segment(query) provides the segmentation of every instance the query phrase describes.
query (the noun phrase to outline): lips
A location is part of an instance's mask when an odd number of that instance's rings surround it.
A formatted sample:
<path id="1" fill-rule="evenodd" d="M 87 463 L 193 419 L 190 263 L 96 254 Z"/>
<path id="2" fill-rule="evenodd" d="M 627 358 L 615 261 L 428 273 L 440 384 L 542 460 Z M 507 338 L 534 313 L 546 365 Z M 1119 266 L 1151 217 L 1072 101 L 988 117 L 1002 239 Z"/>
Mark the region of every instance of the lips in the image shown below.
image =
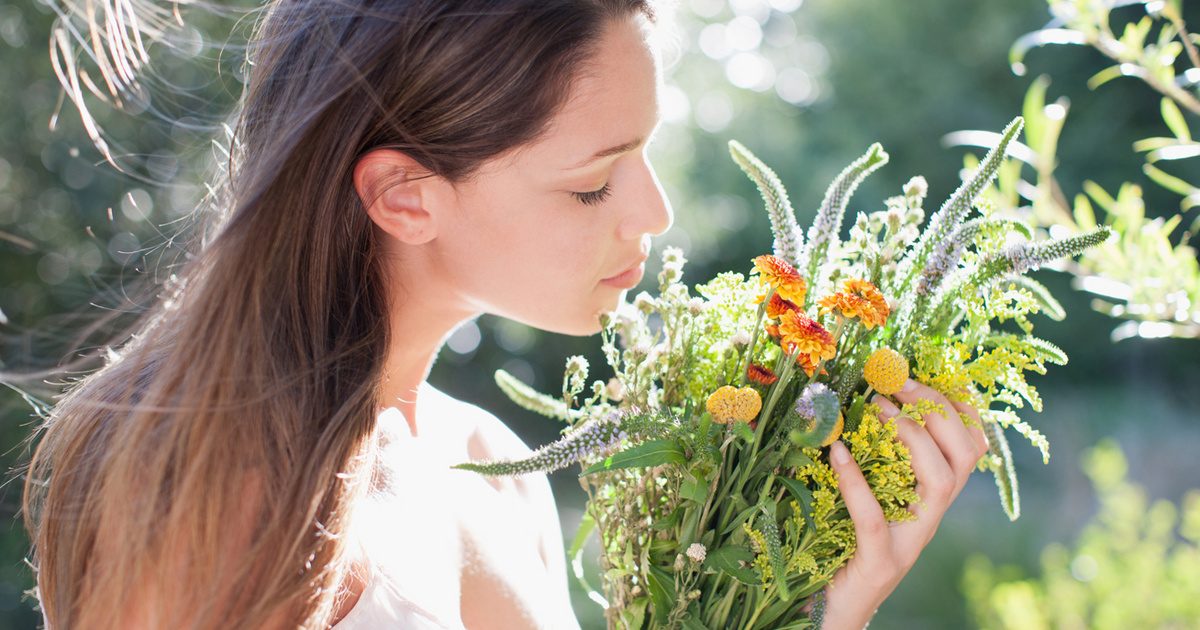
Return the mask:
<path id="1" fill-rule="evenodd" d="M 649 256 L 641 256 L 631 264 L 615 274 L 604 279 L 609 280 L 620 276 L 635 269 L 647 260 Z"/>

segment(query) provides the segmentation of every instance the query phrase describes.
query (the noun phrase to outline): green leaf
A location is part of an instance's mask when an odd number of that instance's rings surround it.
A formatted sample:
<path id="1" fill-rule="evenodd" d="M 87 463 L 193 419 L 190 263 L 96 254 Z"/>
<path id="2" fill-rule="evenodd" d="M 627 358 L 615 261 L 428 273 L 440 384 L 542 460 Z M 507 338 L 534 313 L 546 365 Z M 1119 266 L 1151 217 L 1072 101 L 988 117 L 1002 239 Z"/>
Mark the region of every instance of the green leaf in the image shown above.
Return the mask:
<path id="1" fill-rule="evenodd" d="M 688 474 L 680 484 L 680 496 L 699 504 L 704 504 L 708 496 L 708 484 L 702 479 L 697 479 Z"/>
<path id="2" fill-rule="evenodd" d="M 735 434 L 744 441 L 751 444 L 754 440 L 754 432 L 746 421 L 736 420 L 731 425 Z"/>
<path id="3" fill-rule="evenodd" d="M 798 468 L 813 463 L 812 458 L 797 449 L 789 449 L 783 459 L 781 464 L 786 468 Z"/>
<path id="4" fill-rule="evenodd" d="M 1179 195 L 1188 195 L 1192 193 L 1196 190 L 1192 185 L 1181 179 L 1165 172 L 1150 164 L 1143 164 L 1143 170 L 1150 179 L 1165 188 Z"/>
<path id="5" fill-rule="evenodd" d="M 1073 210 L 1073 214 L 1076 224 L 1081 228 L 1086 230 L 1093 229 L 1097 226 L 1094 210 L 1086 195 L 1081 193 L 1076 195 Z"/>
<path id="6" fill-rule="evenodd" d="M 1018 483 L 1010 449 L 1002 427 L 994 422 L 985 422 L 984 427 L 987 433 L 990 455 L 989 468 L 994 475 L 1003 508 L 1010 521 L 1016 521 L 1020 514 L 1020 507 Z"/>
<path id="7" fill-rule="evenodd" d="M 1134 64 L 1118 64 L 1106 68 L 1096 73 L 1088 79 L 1087 84 L 1090 90 L 1095 90 L 1104 84 L 1114 79 L 1124 76 L 1136 76 L 1138 73 Z"/>
<path id="8" fill-rule="evenodd" d="M 604 460 L 593 465 L 581 473 L 580 477 L 600 472 L 626 468 L 636 468 L 654 466 L 668 463 L 679 464 L 685 463 L 686 459 L 684 452 L 676 440 L 660 439 L 645 442 L 611 455 Z"/>
<path id="9" fill-rule="evenodd" d="M 590 599 L 607 608 L 607 603 L 604 597 L 590 585 L 584 573 L 582 551 L 590 535 L 594 531 L 596 524 L 590 513 L 585 511 L 577 530 L 576 534 L 568 551 L 573 573 L 578 583 Z"/>
<path id="10" fill-rule="evenodd" d="M 651 528 L 657 531 L 662 531 L 667 530 L 675 526 L 682 518 L 683 514 L 687 508 L 680 506 L 674 509 L 668 516 L 655 521 L 651 524 Z"/>
<path id="11" fill-rule="evenodd" d="M 656 566 L 650 565 L 645 576 L 652 603 L 656 623 L 665 625 L 666 618 L 673 608 L 676 597 L 674 589 L 674 578 L 664 570 Z"/>
<path id="12" fill-rule="evenodd" d="M 649 603 L 649 598 L 644 596 L 635 599 L 621 611 L 621 618 L 623 623 L 623 627 L 632 630 L 640 630 L 644 624 L 646 608 Z"/>
<path id="13" fill-rule="evenodd" d="M 1053 28 L 1035 31 L 1018 38 L 1010 48 L 1009 55 L 1009 63 L 1014 74 L 1022 77 L 1025 73 L 1024 57 L 1030 49 L 1047 45 L 1086 45 L 1087 41 L 1083 33 L 1070 29 Z"/>
<path id="14" fill-rule="evenodd" d="M 682 623 L 684 630 L 710 630 L 693 616 L 690 615 L 683 618 Z"/>
<path id="15" fill-rule="evenodd" d="M 752 515 L 757 506 L 752 505 L 746 508 L 736 516 L 732 522 L 720 533 L 722 537 L 726 536 L 737 528 Z"/>
<path id="16" fill-rule="evenodd" d="M 1010 277 L 1010 282 L 1018 287 L 1028 290 L 1034 297 L 1041 308 L 1043 313 L 1055 321 L 1062 321 L 1066 316 L 1064 308 L 1051 293 L 1049 289 L 1039 282 L 1024 275 Z"/>
<path id="17" fill-rule="evenodd" d="M 754 555 L 749 549 L 735 545 L 728 545 L 707 554 L 703 565 L 725 573 L 738 581 L 748 585 L 756 585 L 761 583 L 752 567 L 742 567 L 739 562 L 753 563 Z"/>
<path id="18" fill-rule="evenodd" d="M 777 477 L 776 480 L 782 483 L 787 490 L 797 501 L 801 507 L 803 515 L 807 516 L 811 514 L 812 497 L 810 489 L 802 482 L 798 480 L 786 477 Z"/>

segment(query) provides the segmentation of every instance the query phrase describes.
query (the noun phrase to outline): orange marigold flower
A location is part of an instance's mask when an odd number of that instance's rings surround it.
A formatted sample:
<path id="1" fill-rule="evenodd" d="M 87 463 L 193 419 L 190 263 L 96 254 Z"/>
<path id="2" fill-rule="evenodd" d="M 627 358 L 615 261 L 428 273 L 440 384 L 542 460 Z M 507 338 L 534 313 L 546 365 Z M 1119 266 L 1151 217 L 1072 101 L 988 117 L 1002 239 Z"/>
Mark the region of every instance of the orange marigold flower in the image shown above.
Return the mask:
<path id="1" fill-rule="evenodd" d="M 848 318 L 858 318 L 868 330 L 883 325 L 890 313 L 890 309 L 885 298 L 870 281 L 859 279 L 848 279 L 843 284 L 843 290 L 818 301 L 822 312 L 837 311 L 842 316 Z"/>
<path id="2" fill-rule="evenodd" d="M 816 363 L 833 358 L 836 351 L 835 341 L 832 335 L 816 321 L 796 311 L 786 311 L 781 316 L 779 327 L 782 338 L 782 348 L 790 354 L 798 348 L 801 355 L 808 355 L 811 363 Z"/>
<path id="3" fill-rule="evenodd" d="M 752 362 L 747 368 L 747 377 L 753 382 L 768 386 L 776 382 L 778 378 L 774 372 L 768 368 Z"/>
<path id="4" fill-rule="evenodd" d="M 781 335 L 780 334 L 778 325 L 770 324 L 765 324 L 765 330 L 768 336 L 773 339 L 779 339 Z"/>
<path id="5" fill-rule="evenodd" d="M 779 257 L 772 255 L 762 255 L 753 259 L 754 267 L 759 273 L 760 281 L 774 288 L 776 294 L 780 295 L 783 299 L 796 304 L 803 303 L 807 290 L 807 286 L 804 280 L 793 266 Z M 761 303 L 765 297 L 765 293 L 758 296 L 755 303 Z"/>
<path id="6" fill-rule="evenodd" d="M 797 304 L 783 298 L 776 291 L 772 296 L 766 307 L 766 315 L 768 318 L 775 319 L 779 318 L 785 310 L 799 310 Z"/>
<path id="7" fill-rule="evenodd" d="M 807 376 L 812 377 L 816 370 L 817 366 L 810 355 L 800 353 L 796 359 L 797 363 L 805 373 Z M 829 373 L 823 366 L 820 371 L 820 375 L 826 375 Z"/>

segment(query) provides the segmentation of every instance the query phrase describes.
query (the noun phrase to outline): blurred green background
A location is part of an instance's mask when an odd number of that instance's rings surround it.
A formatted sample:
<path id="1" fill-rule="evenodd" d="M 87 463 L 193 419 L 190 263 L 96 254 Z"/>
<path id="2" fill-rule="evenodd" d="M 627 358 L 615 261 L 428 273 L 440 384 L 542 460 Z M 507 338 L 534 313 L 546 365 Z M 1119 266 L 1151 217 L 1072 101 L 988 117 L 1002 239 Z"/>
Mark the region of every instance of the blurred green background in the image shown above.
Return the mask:
<path id="1" fill-rule="evenodd" d="M 772 246 L 767 217 L 752 185 L 728 158 L 727 139 L 738 138 L 781 175 L 804 227 L 809 223 L 830 180 L 875 141 L 882 142 L 892 161 L 857 190 L 849 212 L 876 210 L 913 175 L 924 175 L 930 183 L 930 211 L 958 185 L 965 149 L 944 146 L 943 135 L 966 129 L 997 131 L 1021 111 L 1023 95 L 1036 75 L 1052 76 L 1051 95 L 1069 97 L 1072 112 L 1059 144 L 1057 177 L 1071 197 L 1088 178 L 1113 191 L 1125 180 L 1144 183 L 1147 216 L 1170 216 L 1178 211 L 1178 197 L 1145 182 L 1132 141 L 1165 133 L 1155 94 L 1137 79 L 1119 79 L 1091 92 L 1086 79 L 1107 65 L 1098 53 L 1086 47 L 1034 49 L 1027 58 L 1028 76 L 1014 76 L 1006 57 L 1012 42 L 1051 19 L 1044 0 L 998 2 L 825 0 L 681 0 L 677 11 L 679 47 L 664 96 L 664 126 L 650 156 L 676 209 L 675 227 L 655 241 L 655 252 L 674 244 L 687 252 L 686 279 L 692 284 L 728 268 L 748 272 L 750 259 Z M 163 243 L 201 193 L 199 167 L 212 150 L 204 134 L 236 98 L 239 82 L 237 41 L 244 41 L 247 24 L 228 18 L 189 14 L 182 46 L 171 52 L 151 47 L 150 100 L 132 106 L 136 116 L 96 106 L 101 125 L 122 144 L 116 152 L 135 175 L 117 174 L 90 144 L 70 103 L 64 105 L 55 130 L 48 128 L 60 94 L 45 45 L 54 14 L 39 2 L 0 3 L 0 335 L 3 367 L 50 365 L 62 357 L 80 327 L 101 309 L 134 307 L 122 288 L 135 276 L 162 271 L 172 252 Z M 1043 466 L 1035 448 L 1013 437 L 1024 507 L 1017 523 L 1005 519 L 990 476 L 977 474 L 945 517 L 936 537 L 871 625 L 872 629 L 973 627 L 979 619 L 968 610 L 962 587 L 965 560 L 977 552 L 1015 573 L 1037 574 L 1041 550 L 1052 542 L 1070 543 L 1098 509 L 1098 499 L 1081 468 L 1081 453 L 1107 436 L 1116 439 L 1127 457 L 1130 479 L 1153 497 L 1177 503 L 1200 482 L 1195 384 L 1200 382 L 1200 341 L 1168 338 L 1110 341 L 1110 331 L 1120 322 L 1091 310 L 1089 297 L 1072 288 L 1067 275 L 1043 269 L 1034 276 L 1052 288 L 1069 312 L 1066 322 L 1037 319 L 1038 333 L 1067 350 L 1072 363 L 1035 380 L 1046 402 L 1041 416 L 1023 413 L 1052 442 L 1052 461 Z M 493 372 L 501 367 L 544 391 L 558 391 L 565 357 L 584 354 L 593 366 L 592 378 L 607 378 L 597 338 L 558 337 L 486 315 L 456 331 L 440 355 L 429 381 L 446 392 L 496 413 L 534 447 L 557 438 L 559 426 L 510 403 L 493 383 Z M 32 586 L 19 511 L 20 479 L 0 489 L 5 528 L 0 531 L 0 627 L 33 628 L 39 619 L 22 591 Z M 21 443 L 33 418 L 25 401 L 14 391 L 1 390 L 0 449 L 6 471 L 28 455 Z M 580 519 L 584 495 L 571 469 L 551 475 L 568 544 Z M 574 605 L 584 628 L 603 628 L 601 612 L 572 582 Z M 652 291 L 658 269 L 653 254 L 642 287 Z M 1113 17 L 1135 21 L 1146 12 L 1136 5 Z M 594 584 L 597 548 L 587 554 Z M 1195 3 L 1185 13 L 1200 26 Z"/>

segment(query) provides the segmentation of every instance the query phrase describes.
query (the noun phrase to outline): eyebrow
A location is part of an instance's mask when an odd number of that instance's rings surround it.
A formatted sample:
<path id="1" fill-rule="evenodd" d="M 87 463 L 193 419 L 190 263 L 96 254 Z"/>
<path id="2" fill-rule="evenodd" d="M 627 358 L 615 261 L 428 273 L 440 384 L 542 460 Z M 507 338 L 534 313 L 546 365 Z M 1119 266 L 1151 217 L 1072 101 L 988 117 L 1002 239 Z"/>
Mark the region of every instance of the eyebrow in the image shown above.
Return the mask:
<path id="1" fill-rule="evenodd" d="M 569 167 L 563 170 L 573 170 L 581 168 L 599 159 L 619 154 L 624 153 L 640 145 L 643 139 L 639 137 L 631 141 L 600 150 L 591 157 L 573 166 Z"/>

